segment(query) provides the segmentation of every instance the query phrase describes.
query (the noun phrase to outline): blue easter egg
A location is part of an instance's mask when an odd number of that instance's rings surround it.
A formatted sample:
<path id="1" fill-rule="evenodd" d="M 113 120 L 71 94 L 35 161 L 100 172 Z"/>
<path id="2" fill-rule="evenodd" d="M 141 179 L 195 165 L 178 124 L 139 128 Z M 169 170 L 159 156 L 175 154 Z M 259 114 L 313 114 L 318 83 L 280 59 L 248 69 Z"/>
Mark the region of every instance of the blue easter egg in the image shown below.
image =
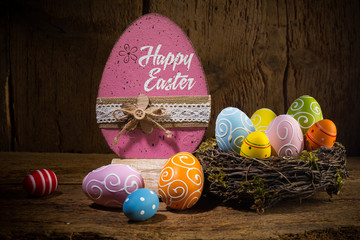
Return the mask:
<path id="1" fill-rule="evenodd" d="M 159 199 L 155 192 L 149 189 L 145 188 L 141 188 L 131 193 L 125 200 L 123 207 L 123 212 L 130 220 L 135 221 L 142 221 L 151 218 L 157 212 L 159 205 Z"/>
<path id="2" fill-rule="evenodd" d="M 238 109 L 233 107 L 227 107 L 221 111 L 216 120 L 215 135 L 217 142 L 218 146 L 222 151 L 227 152 L 231 152 L 240 153 L 240 150 L 242 143 L 245 139 L 250 133 L 255 131 L 255 127 L 250 119 L 245 113 Z"/>

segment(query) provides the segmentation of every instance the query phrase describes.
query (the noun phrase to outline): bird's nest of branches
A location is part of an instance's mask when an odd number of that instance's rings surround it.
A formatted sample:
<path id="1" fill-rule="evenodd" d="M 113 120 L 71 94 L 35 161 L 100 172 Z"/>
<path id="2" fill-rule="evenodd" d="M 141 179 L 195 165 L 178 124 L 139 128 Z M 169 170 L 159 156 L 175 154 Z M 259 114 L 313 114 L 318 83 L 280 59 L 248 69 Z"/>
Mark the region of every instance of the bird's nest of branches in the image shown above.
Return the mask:
<path id="1" fill-rule="evenodd" d="M 346 166 L 346 158 L 344 146 L 336 142 L 332 148 L 327 148 L 321 147 L 313 151 L 302 151 L 297 157 L 272 157 L 265 159 L 251 158 L 243 157 L 235 153 L 230 153 L 222 152 L 217 146 L 215 139 L 206 139 L 195 152 L 195 154 L 203 168 L 206 181 L 204 191 L 222 199 L 224 203 L 247 206 L 260 212 L 286 198 L 307 198 L 320 191 L 326 191 L 329 195 L 338 194 L 341 189 L 348 174 Z"/>

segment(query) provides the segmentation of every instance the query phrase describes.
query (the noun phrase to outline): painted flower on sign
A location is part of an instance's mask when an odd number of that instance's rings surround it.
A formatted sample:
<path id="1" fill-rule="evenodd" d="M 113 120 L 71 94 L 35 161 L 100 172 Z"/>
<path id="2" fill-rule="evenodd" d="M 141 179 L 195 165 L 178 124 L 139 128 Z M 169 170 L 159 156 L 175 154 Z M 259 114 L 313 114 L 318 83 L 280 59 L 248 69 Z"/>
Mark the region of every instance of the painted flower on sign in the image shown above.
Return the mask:
<path id="1" fill-rule="evenodd" d="M 134 53 L 138 51 L 137 47 L 132 47 L 131 49 L 129 44 L 125 44 L 124 46 L 124 50 L 119 51 L 119 55 L 122 56 L 124 56 L 124 60 L 123 58 L 124 63 L 128 63 L 130 60 L 130 59 L 134 61 L 135 63 L 137 59 L 137 57 Z"/>

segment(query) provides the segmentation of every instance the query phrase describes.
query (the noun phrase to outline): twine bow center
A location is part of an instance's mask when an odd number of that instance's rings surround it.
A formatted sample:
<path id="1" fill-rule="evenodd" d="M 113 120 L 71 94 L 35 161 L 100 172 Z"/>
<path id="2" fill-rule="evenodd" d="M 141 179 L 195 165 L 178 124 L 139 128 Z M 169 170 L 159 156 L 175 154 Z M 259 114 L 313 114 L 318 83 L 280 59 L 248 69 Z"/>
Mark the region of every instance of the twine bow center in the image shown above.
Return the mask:
<path id="1" fill-rule="evenodd" d="M 124 103 L 121 109 L 117 109 L 113 111 L 113 115 L 116 120 L 120 121 L 126 118 L 130 118 L 119 133 L 114 139 L 114 144 L 116 145 L 120 136 L 126 131 L 124 130 L 132 131 L 136 129 L 139 124 L 141 129 L 144 133 L 149 134 L 153 131 L 154 125 L 162 129 L 166 134 L 168 138 L 173 137 L 170 131 L 166 129 L 158 123 L 155 119 L 166 116 L 167 112 L 166 108 L 162 107 L 149 106 L 150 101 L 148 96 L 144 94 L 140 94 L 137 98 L 137 104 L 135 105 L 131 103 Z M 118 114 L 119 112 L 123 112 L 124 116 L 119 117 Z"/>

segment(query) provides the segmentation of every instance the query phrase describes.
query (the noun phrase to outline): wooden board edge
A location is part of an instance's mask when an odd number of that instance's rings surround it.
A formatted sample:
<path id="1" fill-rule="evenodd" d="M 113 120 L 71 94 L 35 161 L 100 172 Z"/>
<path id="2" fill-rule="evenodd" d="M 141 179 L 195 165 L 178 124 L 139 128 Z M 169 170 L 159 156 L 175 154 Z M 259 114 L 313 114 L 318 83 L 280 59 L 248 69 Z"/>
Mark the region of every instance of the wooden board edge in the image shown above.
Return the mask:
<path id="1" fill-rule="evenodd" d="M 128 165 L 134 168 L 138 171 L 139 171 L 144 180 L 145 186 L 145 188 L 151 189 L 152 190 L 158 194 L 158 184 L 161 170 L 168 159 L 125 159 L 116 158 L 112 159 L 111 164 L 123 164 Z"/>

